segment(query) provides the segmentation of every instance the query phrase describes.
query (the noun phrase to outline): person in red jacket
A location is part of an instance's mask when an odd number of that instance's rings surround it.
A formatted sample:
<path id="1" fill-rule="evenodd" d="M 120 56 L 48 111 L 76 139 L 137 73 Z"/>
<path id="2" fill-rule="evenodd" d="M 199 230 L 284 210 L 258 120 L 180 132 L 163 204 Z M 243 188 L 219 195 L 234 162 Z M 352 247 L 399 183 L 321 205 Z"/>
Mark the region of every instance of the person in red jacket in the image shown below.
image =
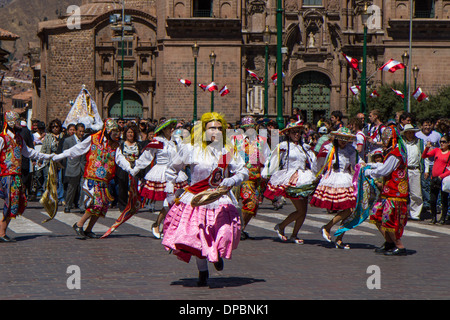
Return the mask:
<path id="1" fill-rule="evenodd" d="M 381 247 L 376 249 L 375 252 L 387 255 L 397 256 L 406 255 L 407 252 L 401 240 L 402 235 L 407 222 L 407 202 L 409 191 L 409 187 L 407 169 L 407 159 L 405 149 L 402 148 L 401 139 L 394 126 L 389 126 L 383 131 L 382 136 L 384 155 L 384 163 L 370 164 L 371 168 L 365 171 L 366 176 L 370 176 L 374 179 L 384 177 L 383 187 L 381 191 L 381 203 L 375 207 L 376 210 L 374 214 L 370 216 L 370 222 L 375 223 L 385 239 L 385 243 Z"/>
<path id="2" fill-rule="evenodd" d="M 449 193 L 442 191 L 442 180 L 446 177 L 450 175 L 450 149 L 450 138 L 448 134 L 446 134 L 441 137 L 439 143 L 441 147 L 430 150 L 432 146 L 431 142 L 428 142 L 421 158 L 427 158 L 434 157 L 434 165 L 432 171 L 432 178 L 430 186 L 430 204 L 432 216 L 431 224 L 435 224 L 437 221 L 437 200 L 440 192 L 442 207 L 442 214 L 439 223 L 441 224 L 445 224 L 448 208 L 448 201 Z"/>

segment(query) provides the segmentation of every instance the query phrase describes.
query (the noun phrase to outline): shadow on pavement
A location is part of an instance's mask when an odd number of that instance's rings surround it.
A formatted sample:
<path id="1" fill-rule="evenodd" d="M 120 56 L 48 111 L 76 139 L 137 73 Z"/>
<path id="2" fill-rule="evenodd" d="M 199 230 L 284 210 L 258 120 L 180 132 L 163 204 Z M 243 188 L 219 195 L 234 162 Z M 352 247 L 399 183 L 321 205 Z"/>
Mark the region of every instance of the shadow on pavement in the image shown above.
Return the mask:
<path id="1" fill-rule="evenodd" d="M 259 279 L 244 277 L 209 277 L 207 288 L 208 287 L 211 289 L 221 288 L 228 287 L 237 287 L 251 284 L 259 282 L 267 282 L 263 279 Z M 198 279 L 196 278 L 185 278 L 177 281 L 172 282 L 171 285 L 179 285 L 185 287 L 197 287 L 197 283 Z"/>

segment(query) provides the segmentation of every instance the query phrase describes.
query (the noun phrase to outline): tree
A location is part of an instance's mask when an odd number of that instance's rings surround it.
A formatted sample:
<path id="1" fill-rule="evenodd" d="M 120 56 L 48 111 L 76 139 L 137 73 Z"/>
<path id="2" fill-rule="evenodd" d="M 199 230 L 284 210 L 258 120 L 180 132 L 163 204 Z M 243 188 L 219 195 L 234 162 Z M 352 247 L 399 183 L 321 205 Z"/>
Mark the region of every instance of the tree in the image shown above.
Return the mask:
<path id="1" fill-rule="evenodd" d="M 374 89 L 367 89 L 367 102 L 368 108 L 367 113 L 375 109 L 380 110 L 384 122 L 395 118 L 396 111 L 404 111 L 403 99 L 392 91 L 392 88 L 404 92 L 403 83 L 394 82 L 390 84 L 385 84 L 375 89 L 380 96 L 371 99 L 370 94 Z M 430 118 L 436 120 L 440 118 L 450 118 L 450 87 L 442 87 L 435 95 L 428 95 L 429 101 L 418 102 L 413 96 L 410 97 L 411 107 L 411 113 L 415 114 L 416 122 L 426 118 Z M 360 112 L 360 102 L 359 97 L 356 99 L 352 99 L 349 105 L 348 111 L 350 119 Z M 406 99 L 407 93 L 403 93 Z"/>

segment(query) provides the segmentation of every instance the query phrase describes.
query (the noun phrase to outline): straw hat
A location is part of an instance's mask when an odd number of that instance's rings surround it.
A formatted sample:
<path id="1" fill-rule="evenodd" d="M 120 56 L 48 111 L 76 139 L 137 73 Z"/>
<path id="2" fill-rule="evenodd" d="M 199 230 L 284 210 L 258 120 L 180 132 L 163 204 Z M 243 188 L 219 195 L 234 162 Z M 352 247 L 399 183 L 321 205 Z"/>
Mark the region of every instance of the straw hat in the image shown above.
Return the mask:
<path id="1" fill-rule="evenodd" d="M 280 133 L 284 133 L 292 129 L 299 128 L 303 128 L 303 124 L 299 121 L 296 122 L 290 123 L 285 127 L 285 128 L 280 131 Z"/>
<path id="2" fill-rule="evenodd" d="M 332 131 L 330 134 L 335 137 L 334 138 L 339 140 L 346 141 L 350 142 L 356 139 L 356 135 L 352 134 L 350 130 L 349 129 L 345 127 L 342 127 L 337 130 L 338 131 Z"/>
<path id="3" fill-rule="evenodd" d="M 191 205 L 192 207 L 196 207 L 209 204 L 217 200 L 224 195 L 229 192 L 229 188 L 224 186 L 222 186 L 215 189 L 211 189 L 201 192 L 194 196 L 192 200 L 191 201 Z"/>
<path id="4" fill-rule="evenodd" d="M 401 133 L 403 135 L 405 132 L 410 131 L 417 132 L 421 130 L 417 128 L 416 129 L 413 125 L 409 124 L 406 124 L 403 129 Z"/>

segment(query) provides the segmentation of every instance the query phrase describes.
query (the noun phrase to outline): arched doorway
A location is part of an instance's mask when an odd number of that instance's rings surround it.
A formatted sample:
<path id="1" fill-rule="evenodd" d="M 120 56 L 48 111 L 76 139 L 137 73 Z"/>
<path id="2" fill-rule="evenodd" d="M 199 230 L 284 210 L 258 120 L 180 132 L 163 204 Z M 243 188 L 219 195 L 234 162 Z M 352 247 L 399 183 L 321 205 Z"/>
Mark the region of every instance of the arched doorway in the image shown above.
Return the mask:
<path id="1" fill-rule="evenodd" d="M 133 91 L 129 90 L 124 90 L 123 109 L 123 118 L 131 118 L 142 117 L 143 113 L 143 103 L 141 98 L 138 94 Z M 109 117 L 118 118 L 121 116 L 121 91 L 119 90 L 112 95 L 108 103 Z"/>
<path id="2" fill-rule="evenodd" d="M 323 73 L 315 71 L 307 71 L 299 74 L 292 80 L 292 109 L 298 108 L 306 122 L 315 123 L 320 120 L 321 117 L 325 118 L 329 118 L 330 105 L 331 81 L 328 76 Z"/>

